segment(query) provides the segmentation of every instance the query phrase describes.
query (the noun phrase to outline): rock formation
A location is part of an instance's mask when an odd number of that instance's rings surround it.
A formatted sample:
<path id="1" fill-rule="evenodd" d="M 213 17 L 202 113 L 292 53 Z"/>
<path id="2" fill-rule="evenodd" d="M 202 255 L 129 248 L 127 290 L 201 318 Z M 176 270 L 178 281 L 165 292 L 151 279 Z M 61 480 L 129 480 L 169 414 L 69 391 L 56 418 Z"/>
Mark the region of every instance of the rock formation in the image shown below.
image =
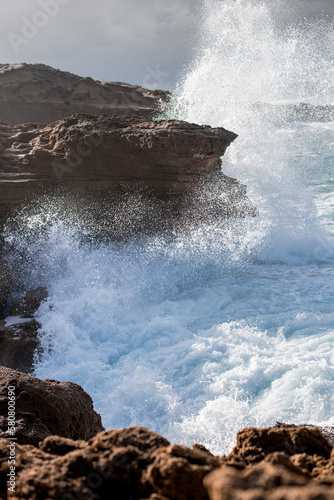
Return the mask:
<path id="1" fill-rule="evenodd" d="M 8 386 L 15 386 L 16 437 L 19 443 L 35 445 L 48 436 L 57 434 L 62 437 L 81 440 L 87 440 L 103 429 L 100 416 L 94 411 L 91 397 L 78 385 L 71 382 L 60 382 L 53 380 L 42 381 L 36 378 L 4 367 L 0 367 L 0 438 L 5 438 L 8 427 L 7 413 L 8 409 Z"/>
<path id="2" fill-rule="evenodd" d="M 206 183 L 211 182 L 216 191 L 216 196 L 202 203 L 203 207 L 209 206 L 218 217 L 254 215 L 254 210 L 245 194 L 245 188 L 235 180 L 223 175 L 220 170 L 220 158 L 237 135 L 222 128 L 214 128 L 177 121 L 145 121 L 137 117 L 129 118 L 87 115 L 75 115 L 48 125 L 29 124 L 12 126 L 0 124 L 0 213 L 3 219 L 15 208 L 47 193 L 52 193 L 58 188 L 66 189 L 96 202 L 109 200 L 113 206 L 118 201 L 124 205 L 125 195 L 134 192 L 144 195 L 152 204 L 154 199 L 164 206 L 161 211 L 167 218 L 171 212 L 177 214 L 194 203 L 194 194 Z M 100 215 L 106 208 L 96 210 Z M 148 217 L 153 225 L 160 225 Z M 196 202 L 197 212 L 202 213 Z M 105 218 L 110 220 L 110 214 Z"/>
<path id="3" fill-rule="evenodd" d="M 94 412 L 91 399 L 78 385 L 69 382 L 63 383 L 51 380 L 42 381 L 5 368 L 0 369 L 0 498 L 6 498 L 9 469 L 8 457 L 9 453 L 7 428 L 8 386 L 15 386 L 16 401 L 15 484 L 15 494 L 11 498 L 33 500 L 41 498 L 70 500 L 85 498 L 93 500 L 114 498 L 121 500 L 253 500 L 334 500 L 334 453 L 332 445 L 318 428 L 279 424 L 275 427 L 262 429 L 248 428 L 238 433 L 236 446 L 228 456 L 214 456 L 202 445 L 195 443 L 191 449 L 183 445 L 171 444 L 163 437 L 142 427 L 103 431 L 99 416 Z"/>
<path id="4" fill-rule="evenodd" d="M 91 78 L 85 78 L 41 64 L 0 64 L 0 122 L 15 124 L 31 122 L 48 123 L 67 117 L 74 113 L 108 114 L 116 114 L 128 116 L 135 115 L 150 117 L 159 107 L 159 99 L 168 100 L 169 93 L 165 91 L 153 91 L 137 86 L 118 83 L 95 81 Z"/>

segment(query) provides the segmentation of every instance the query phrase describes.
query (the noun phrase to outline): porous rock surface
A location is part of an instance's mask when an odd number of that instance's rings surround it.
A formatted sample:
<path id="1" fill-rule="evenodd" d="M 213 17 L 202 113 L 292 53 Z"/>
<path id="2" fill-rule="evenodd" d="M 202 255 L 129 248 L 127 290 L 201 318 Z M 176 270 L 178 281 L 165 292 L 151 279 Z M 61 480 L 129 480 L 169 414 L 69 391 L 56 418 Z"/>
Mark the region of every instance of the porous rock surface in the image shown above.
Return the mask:
<path id="1" fill-rule="evenodd" d="M 222 128 L 214 128 L 178 121 L 148 121 L 138 117 L 100 116 L 78 114 L 47 125 L 36 124 L 12 125 L 0 124 L 0 217 L 7 217 L 12 209 L 23 205 L 35 198 L 58 189 L 73 191 L 96 200 L 111 200 L 112 204 L 122 193 L 137 192 L 144 193 L 151 200 L 155 197 L 179 210 L 182 205 L 187 206 L 194 193 L 206 182 L 212 181 L 217 191 L 215 201 L 211 201 L 219 217 L 254 215 L 254 210 L 246 196 L 244 186 L 221 173 L 221 157 L 237 135 Z M 202 206 L 211 205 L 206 199 Z"/>
<path id="2" fill-rule="evenodd" d="M 116 114 L 128 116 L 136 115 L 149 117 L 159 109 L 159 100 L 168 100 L 170 94 L 165 91 L 154 91 L 137 86 L 116 82 L 95 81 L 91 78 L 82 77 L 41 64 L 33 64 L 21 63 L 19 64 L 0 64 L 0 121 L 11 124 L 15 124 L 32 122 L 47 123 L 62 119 L 74 113 L 111 114 Z"/>
<path id="3" fill-rule="evenodd" d="M 15 386 L 16 435 L 17 441 L 22 444 L 36 445 L 42 440 L 48 436 L 57 434 L 62 437 L 87 440 L 103 429 L 100 416 L 95 412 L 91 397 L 78 385 L 71 382 L 62 382 L 47 379 L 43 381 L 36 378 L 5 367 L 0 367 L 0 438 L 4 438 L 8 429 L 8 386 Z"/>
<path id="4" fill-rule="evenodd" d="M 195 443 L 191 449 L 183 445 L 171 444 L 163 437 L 142 427 L 103 431 L 89 437 L 83 432 L 75 440 L 74 433 L 67 430 L 61 435 L 48 435 L 37 442 L 33 434 L 26 435 L 26 442 L 17 432 L 15 493 L 11 494 L 11 498 L 26 500 L 49 499 L 73 499 L 84 498 L 93 500 L 113 498 L 123 500 L 334 500 L 334 454 L 332 446 L 318 428 L 281 424 L 277 427 L 263 429 L 249 428 L 238 433 L 236 446 L 228 456 L 214 456 L 202 445 Z M 0 440 L 0 495 L 6 499 L 6 483 L 8 471 L 8 441 L 2 433 Z M 6 385 L 16 383 L 22 375 L 8 370 L 0 369 L 0 375 Z M 44 398 L 49 389 L 57 396 L 55 381 L 40 382 L 35 379 Z M 46 422 L 57 420 L 58 430 L 61 425 L 58 412 L 55 419 L 54 408 L 46 416 Z M 86 413 L 85 422 L 96 425 L 96 413 Z M 67 419 L 68 408 L 62 405 L 63 419 Z M 32 398 L 38 396 L 25 387 Z M 88 396 L 82 391 L 79 396 L 84 399 Z M 29 398 L 25 405 L 29 412 Z M 1 407 L 1 415 L 6 409 Z"/>

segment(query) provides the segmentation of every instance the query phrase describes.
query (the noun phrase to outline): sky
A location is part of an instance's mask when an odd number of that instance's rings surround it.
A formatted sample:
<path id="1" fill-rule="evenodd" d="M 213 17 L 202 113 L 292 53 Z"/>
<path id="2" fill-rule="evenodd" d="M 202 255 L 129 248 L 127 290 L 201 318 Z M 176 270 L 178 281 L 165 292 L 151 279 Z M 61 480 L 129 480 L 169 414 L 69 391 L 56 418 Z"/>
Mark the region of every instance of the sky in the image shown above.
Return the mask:
<path id="1" fill-rule="evenodd" d="M 203 0 L 12 0 L 1 5 L 0 34 L 0 51 L 2 63 L 15 63 L 19 62 L 42 63 L 83 76 L 89 76 L 98 80 L 119 81 L 140 85 L 150 88 L 162 88 L 171 89 L 192 57 L 196 42 L 196 27 L 199 20 L 200 6 Z M 334 15 L 334 0 L 296 0 L 301 16 L 312 17 L 322 11 L 329 15 Z M 282 8 L 282 19 L 286 13 Z"/>

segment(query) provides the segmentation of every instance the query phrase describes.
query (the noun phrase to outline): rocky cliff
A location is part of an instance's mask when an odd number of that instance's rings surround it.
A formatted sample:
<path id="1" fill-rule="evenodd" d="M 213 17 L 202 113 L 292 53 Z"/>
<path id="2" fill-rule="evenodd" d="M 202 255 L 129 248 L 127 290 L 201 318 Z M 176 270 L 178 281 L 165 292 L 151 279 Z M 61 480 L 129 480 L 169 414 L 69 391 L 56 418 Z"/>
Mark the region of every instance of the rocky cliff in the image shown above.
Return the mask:
<path id="1" fill-rule="evenodd" d="M 237 135 L 222 128 L 214 128 L 177 121 L 160 121 L 144 120 L 138 117 L 101 116 L 78 114 L 47 125 L 37 124 L 9 125 L 0 123 L 0 217 L 7 218 L 13 209 L 21 206 L 41 195 L 52 194 L 58 187 L 96 202 L 103 200 L 105 207 L 96 209 L 100 215 L 105 211 L 105 218 L 110 219 L 106 205 L 106 199 L 114 206 L 117 200 L 124 205 L 124 195 L 135 192 L 149 199 L 151 204 L 155 198 L 162 205 L 161 212 L 167 220 L 172 213 L 176 217 L 191 206 L 196 207 L 198 217 L 209 211 L 220 217 L 254 215 L 254 210 L 245 194 L 245 188 L 236 181 L 222 174 L 220 168 L 220 158 Z M 216 196 L 211 191 L 205 201 L 201 195 L 202 206 L 195 202 L 195 194 L 210 183 L 214 187 Z M 161 221 L 154 222 L 150 216 L 152 225 L 159 226 Z"/>
<path id="2" fill-rule="evenodd" d="M 165 500 L 334 500 L 334 468 L 333 431 L 325 433 L 319 428 L 278 424 L 274 427 L 265 429 L 249 428 L 238 433 L 236 446 L 228 456 L 214 456 L 202 444 L 194 444 L 192 448 L 170 443 L 163 437 L 142 427 L 103 431 L 98 415 L 94 411 L 89 397 L 78 385 L 48 380 L 44 381 L 4 368 L 0 368 L 0 452 L 0 498 L 7 498 L 10 477 L 14 485 L 9 498 L 33 500 L 42 499 L 74 499 Z M 17 421 L 15 446 L 8 438 L 8 385 L 15 394 Z M 15 469 L 10 471 L 8 458 L 15 456 Z"/>
<path id="3" fill-rule="evenodd" d="M 95 81 L 91 78 L 85 78 L 41 64 L 24 64 L 0 64 L 0 121 L 12 124 L 31 122 L 49 123 L 61 119 L 74 113 L 108 114 L 116 114 L 128 116 L 135 115 L 150 117 L 159 107 L 159 99 L 168 100 L 169 93 L 165 91 L 153 91 L 137 86 L 114 82 L 107 82 Z"/>

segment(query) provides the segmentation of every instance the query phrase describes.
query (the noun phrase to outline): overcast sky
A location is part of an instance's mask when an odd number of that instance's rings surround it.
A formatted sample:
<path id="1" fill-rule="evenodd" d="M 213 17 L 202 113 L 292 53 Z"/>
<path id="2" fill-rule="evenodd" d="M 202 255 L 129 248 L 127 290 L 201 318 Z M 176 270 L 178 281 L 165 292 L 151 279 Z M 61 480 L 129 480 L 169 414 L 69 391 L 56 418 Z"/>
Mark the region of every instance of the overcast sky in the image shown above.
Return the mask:
<path id="1" fill-rule="evenodd" d="M 32 63 L 39 62 L 84 76 L 90 76 L 98 80 L 119 81 L 138 84 L 152 88 L 171 88 L 183 67 L 191 58 L 196 42 L 196 22 L 200 5 L 203 0 L 14 0 L 2 1 L 0 25 L 1 31 L 0 47 L 2 63 L 27 62 Z M 323 11 L 330 15 L 334 15 L 334 0 L 299 0 L 301 15 L 311 16 Z"/>

